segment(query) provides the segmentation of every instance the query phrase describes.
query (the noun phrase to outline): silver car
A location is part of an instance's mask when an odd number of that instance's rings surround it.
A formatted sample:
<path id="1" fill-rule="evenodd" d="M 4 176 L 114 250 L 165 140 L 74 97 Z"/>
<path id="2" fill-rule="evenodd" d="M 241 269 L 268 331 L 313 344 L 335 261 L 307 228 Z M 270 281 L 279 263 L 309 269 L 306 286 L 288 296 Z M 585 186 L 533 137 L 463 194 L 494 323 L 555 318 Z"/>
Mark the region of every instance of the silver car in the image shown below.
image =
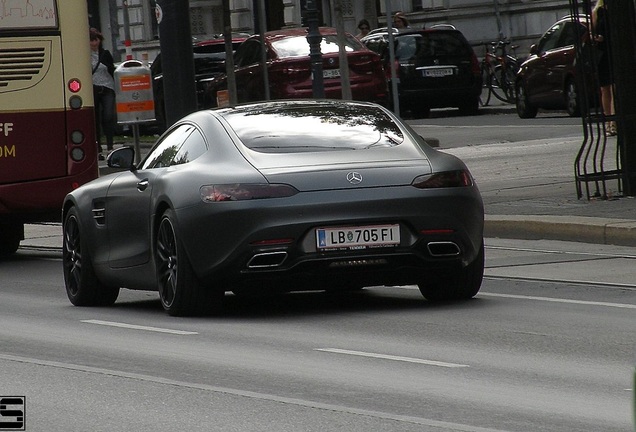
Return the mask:
<path id="1" fill-rule="evenodd" d="M 114 304 L 121 288 L 158 291 L 163 308 L 171 315 L 199 314 L 219 310 L 227 293 L 315 290 L 358 289 L 369 286 L 416 284 L 428 300 L 456 300 L 472 298 L 480 289 L 484 266 L 483 226 L 484 218 L 482 199 L 469 170 L 460 159 L 434 149 L 390 111 L 373 103 L 323 100 L 291 100 L 242 105 L 232 108 L 199 111 L 184 118 L 163 134 L 141 163 L 135 166 L 133 148 L 121 148 L 108 155 L 108 166 L 126 169 L 100 178 L 69 193 L 63 205 L 63 267 L 67 294 L 72 304 L 83 306 Z"/>

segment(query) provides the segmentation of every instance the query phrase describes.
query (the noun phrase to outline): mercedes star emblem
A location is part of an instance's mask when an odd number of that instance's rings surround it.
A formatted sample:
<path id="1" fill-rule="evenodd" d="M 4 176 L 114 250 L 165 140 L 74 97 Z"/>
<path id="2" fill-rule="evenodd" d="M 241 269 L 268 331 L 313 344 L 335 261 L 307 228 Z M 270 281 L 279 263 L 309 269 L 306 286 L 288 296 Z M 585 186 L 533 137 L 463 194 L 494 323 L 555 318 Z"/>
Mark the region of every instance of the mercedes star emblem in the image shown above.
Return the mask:
<path id="1" fill-rule="evenodd" d="M 360 173 L 356 172 L 349 172 L 346 177 L 348 182 L 354 185 L 359 184 L 362 182 L 362 176 Z"/>

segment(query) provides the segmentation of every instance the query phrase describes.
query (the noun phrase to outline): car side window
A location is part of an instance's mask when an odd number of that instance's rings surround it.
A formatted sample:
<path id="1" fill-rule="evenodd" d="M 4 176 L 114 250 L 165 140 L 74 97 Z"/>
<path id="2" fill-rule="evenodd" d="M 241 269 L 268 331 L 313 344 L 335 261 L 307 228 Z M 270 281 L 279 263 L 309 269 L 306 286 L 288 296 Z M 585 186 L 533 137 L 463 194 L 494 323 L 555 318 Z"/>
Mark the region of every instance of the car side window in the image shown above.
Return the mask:
<path id="1" fill-rule="evenodd" d="M 543 52 L 551 50 L 557 48 L 560 36 L 563 29 L 563 23 L 558 23 L 547 31 L 541 39 L 538 46 L 538 51 Z"/>
<path id="2" fill-rule="evenodd" d="M 159 142 L 148 155 L 142 164 L 141 169 L 148 169 L 166 167 L 172 165 L 176 155 L 178 154 L 187 137 L 194 131 L 194 126 L 187 124 L 183 124 L 174 129 Z"/>
<path id="3" fill-rule="evenodd" d="M 570 46 L 575 44 L 576 34 L 576 28 L 574 22 L 566 22 L 563 29 L 561 39 L 560 37 L 559 47 L 565 47 Z"/>
<path id="4" fill-rule="evenodd" d="M 204 137 L 198 129 L 194 129 L 190 135 L 185 140 L 174 157 L 171 163 L 173 165 L 188 163 L 194 160 L 203 154 L 207 150 L 207 146 Z"/>
<path id="5" fill-rule="evenodd" d="M 259 62 L 261 57 L 261 51 L 260 42 L 256 40 L 248 40 L 241 45 L 237 51 L 235 61 L 236 66 L 240 67 L 244 67 Z"/>

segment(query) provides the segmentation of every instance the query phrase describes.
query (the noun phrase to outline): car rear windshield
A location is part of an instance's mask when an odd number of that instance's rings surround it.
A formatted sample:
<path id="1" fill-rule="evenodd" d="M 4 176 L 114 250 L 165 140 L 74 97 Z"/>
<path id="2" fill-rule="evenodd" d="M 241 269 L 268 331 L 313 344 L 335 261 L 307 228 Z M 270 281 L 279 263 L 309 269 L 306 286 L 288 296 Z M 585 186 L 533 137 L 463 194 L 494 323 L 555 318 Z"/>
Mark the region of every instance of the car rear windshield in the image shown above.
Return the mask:
<path id="1" fill-rule="evenodd" d="M 295 36 L 277 40 L 272 43 L 273 48 L 280 58 L 289 57 L 300 57 L 309 56 L 310 52 L 310 46 L 305 36 Z M 337 39 L 337 35 L 324 35 L 321 42 L 321 53 L 326 54 L 339 52 L 339 48 Z M 347 35 L 344 42 L 345 50 L 348 52 L 363 50 L 364 46 L 356 39 L 349 35 Z"/>
<path id="2" fill-rule="evenodd" d="M 470 56 L 470 51 L 467 43 L 459 33 L 453 32 L 428 32 L 428 33 L 405 35 L 396 38 L 396 46 L 395 55 L 398 60 L 405 60 L 413 58 L 440 57 L 441 56 Z"/>
<path id="3" fill-rule="evenodd" d="M 366 105 L 336 104 L 315 104 L 293 105 L 279 103 L 258 109 L 249 106 L 226 110 L 222 114 L 237 134 L 245 146 L 252 150 L 265 153 L 290 153 L 371 149 L 382 147 L 392 147 L 401 144 L 404 139 L 402 132 L 393 120 L 381 109 Z"/>

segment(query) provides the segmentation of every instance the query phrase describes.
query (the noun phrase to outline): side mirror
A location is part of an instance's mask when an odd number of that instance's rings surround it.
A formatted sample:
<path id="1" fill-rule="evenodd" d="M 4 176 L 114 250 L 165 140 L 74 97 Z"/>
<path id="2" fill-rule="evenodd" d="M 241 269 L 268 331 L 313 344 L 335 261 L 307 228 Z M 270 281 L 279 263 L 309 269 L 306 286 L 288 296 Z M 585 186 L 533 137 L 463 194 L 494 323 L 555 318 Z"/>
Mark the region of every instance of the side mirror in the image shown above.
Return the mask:
<path id="1" fill-rule="evenodd" d="M 538 53 L 538 46 L 536 44 L 532 44 L 530 47 L 529 53 L 532 55 L 537 55 Z"/>
<path id="2" fill-rule="evenodd" d="M 126 146 L 115 150 L 110 153 L 107 158 L 107 163 L 108 167 L 123 170 L 137 170 L 134 164 L 135 156 L 135 151 L 133 147 L 129 146 Z"/>

